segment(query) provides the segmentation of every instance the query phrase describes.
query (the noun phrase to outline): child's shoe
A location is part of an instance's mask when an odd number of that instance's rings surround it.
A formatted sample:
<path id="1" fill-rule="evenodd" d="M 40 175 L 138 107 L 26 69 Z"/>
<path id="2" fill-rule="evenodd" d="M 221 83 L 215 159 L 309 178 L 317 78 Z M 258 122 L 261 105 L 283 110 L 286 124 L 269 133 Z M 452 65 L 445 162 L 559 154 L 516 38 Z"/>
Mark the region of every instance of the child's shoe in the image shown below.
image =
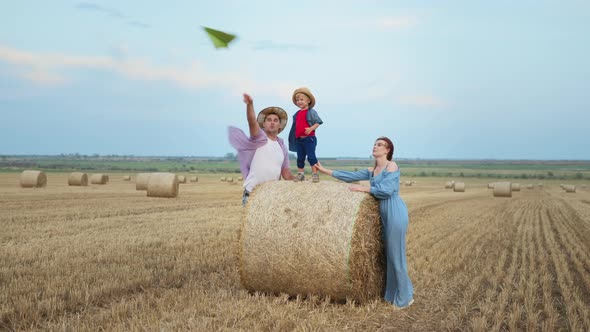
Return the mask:
<path id="1" fill-rule="evenodd" d="M 312 182 L 314 183 L 318 183 L 320 181 L 319 176 L 319 174 L 317 173 L 312 173 Z"/>
<path id="2" fill-rule="evenodd" d="M 305 180 L 304 173 L 298 173 L 296 177 L 295 176 L 295 180 L 296 182 L 303 181 Z"/>

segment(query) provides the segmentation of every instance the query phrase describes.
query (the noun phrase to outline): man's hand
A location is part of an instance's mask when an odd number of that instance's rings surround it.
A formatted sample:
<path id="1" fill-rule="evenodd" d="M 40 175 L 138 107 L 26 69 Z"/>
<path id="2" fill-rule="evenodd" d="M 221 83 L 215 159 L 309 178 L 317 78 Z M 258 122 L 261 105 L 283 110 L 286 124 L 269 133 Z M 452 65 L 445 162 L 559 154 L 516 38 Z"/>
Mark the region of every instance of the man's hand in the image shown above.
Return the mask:
<path id="1" fill-rule="evenodd" d="M 253 104 L 253 100 L 251 96 L 245 93 L 243 95 L 243 100 L 246 105 L 248 105 Z"/>

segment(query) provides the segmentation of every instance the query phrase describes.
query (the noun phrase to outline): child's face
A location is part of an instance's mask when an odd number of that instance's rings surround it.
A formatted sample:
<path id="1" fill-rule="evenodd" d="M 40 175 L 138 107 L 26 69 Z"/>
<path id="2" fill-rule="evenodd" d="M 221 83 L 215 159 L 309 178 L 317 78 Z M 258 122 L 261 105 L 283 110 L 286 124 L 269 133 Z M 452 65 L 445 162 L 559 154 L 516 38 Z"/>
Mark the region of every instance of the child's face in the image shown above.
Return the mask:
<path id="1" fill-rule="evenodd" d="M 295 97 L 295 101 L 297 106 L 301 109 L 307 109 L 311 101 L 306 95 L 302 93 L 298 93 Z"/>

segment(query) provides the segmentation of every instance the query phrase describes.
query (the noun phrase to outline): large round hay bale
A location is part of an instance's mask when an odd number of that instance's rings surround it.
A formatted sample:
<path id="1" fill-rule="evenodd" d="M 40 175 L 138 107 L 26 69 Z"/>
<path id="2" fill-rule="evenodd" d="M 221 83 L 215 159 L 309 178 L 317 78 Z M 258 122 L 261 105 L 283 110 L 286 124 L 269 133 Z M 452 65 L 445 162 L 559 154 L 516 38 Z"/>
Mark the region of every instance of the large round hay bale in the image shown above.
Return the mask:
<path id="1" fill-rule="evenodd" d="M 148 183 L 151 173 L 140 173 L 136 175 L 136 190 L 147 190 Z"/>
<path id="2" fill-rule="evenodd" d="M 495 197 L 512 197 L 512 184 L 509 182 L 496 182 L 495 184 L 494 182 L 493 195 Z"/>
<path id="3" fill-rule="evenodd" d="M 576 191 L 576 186 L 574 185 L 564 185 L 564 189 L 566 193 L 575 193 Z"/>
<path id="4" fill-rule="evenodd" d="M 68 185 L 71 186 L 87 186 L 88 184 L 88 177 L 86 173 L 78 172 L 73 172 L 69 174 L 68 179 Z"/>
<path id="5" fill-rule="evenodd" d="M 520 191 L 520 183 L 512 183 L 511 186 L 512 191 Z"/>
<path id="6" fill-rule="evenodd" d="M 190 182 L 198 182 L 198 177 L 196 176 L 191 176 L 190 178 Z"/>
<path id="7" fill-rule="evenodd" d="M 445 183 L 445 189 L 452 189 L 454 184 L 453 182 L 449 181 Z"/>
<path id="8" fill-rule="evenodd" d="M 493 183 L 488 183 L 487 188 L 490 189 L 494 189 L 494 185 L 496 184 Z"/>
<path id="9" fill-rule="evenodd" d="M 92 174 L 90 178 L 91 185 L 92 184 L 106 184 L 108 181 L 108 176 L 104 174 Z"/>
<path id="10" fill-rule="evenodd" d="M 178 175 L 177 174 L 178 183 L 182 183 L 182 184 L 186 183 L 186 176 Z"/>
<path id="11" fill-rule="evenodd" d="M 453 191 L 456 192 L 465 192 L 465 183 L 463 182 L 457 182 L 455 183 L 454 184 Z"/>
<path id="12" fill-rule="evenodd" d="M 177 197 L 179 189 L 179 185 L 178 180 L 176 175 L 172 173 L 152 173 L 149 177 L 147 189 L 147 197 L 163 197 L 172 198 Z"/>
<path id="13" fill-rule="evenodd" d="M 20 186 L 23 188 L 34 188 L 45 187 L 47 183 L 47 177 L 45 173 L 41 171 L 31 170 L 26 170 L 21 173 L 20 178 Z"/>
<path id="14" fill-rule="evenodd" d="M 129 175 L 124 175 L 123 177 L 123 181 L 129 181 L 131 180 L 131 176 Z"/>
<path id="15" fill-rule="evenodd" d="M 349 191 L 348 184 L 326 181 L 319 186 L 310 182 L 270 181 L 256 187 L 247 204 L 240 235 L 240 275 L 242 284 L 249 290 L 296 295 L 316 294 L 338 300 L 351 298 L 361 302 L 372 298 L 381 297 L 384 289 L 384 264 L 381 225 L 377 200 L 369 194 Z M 311 216 L 308 211 L 315 211 Z"/>

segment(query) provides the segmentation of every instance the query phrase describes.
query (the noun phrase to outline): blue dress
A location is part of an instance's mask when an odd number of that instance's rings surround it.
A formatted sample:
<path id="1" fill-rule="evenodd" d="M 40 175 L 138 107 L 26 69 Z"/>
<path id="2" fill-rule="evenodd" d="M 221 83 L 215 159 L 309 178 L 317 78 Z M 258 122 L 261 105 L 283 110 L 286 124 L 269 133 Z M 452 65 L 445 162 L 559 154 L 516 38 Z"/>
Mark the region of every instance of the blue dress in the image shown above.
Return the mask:
<path id="1" fill-rule="evenodd" d="M 370 193 L 379 200 L 380 215 L 383 227 L 383 238 L 386 251 L 386 258 L 387 262 L 385 300 L 399 307 L 406 307 L 413 297 L 413 286 L 408 273 L 406 258 L 406 243 L 405 238 L 409 222 L 407 206 L 399 195 L 399 189 L 400 169 L 390 173 L 386 168 L 376 176 L 365 169 L 356 172 L 346 171 L 333 171 L 333 177 L 346 182 L 365 180 L 370 180 Z"/>

